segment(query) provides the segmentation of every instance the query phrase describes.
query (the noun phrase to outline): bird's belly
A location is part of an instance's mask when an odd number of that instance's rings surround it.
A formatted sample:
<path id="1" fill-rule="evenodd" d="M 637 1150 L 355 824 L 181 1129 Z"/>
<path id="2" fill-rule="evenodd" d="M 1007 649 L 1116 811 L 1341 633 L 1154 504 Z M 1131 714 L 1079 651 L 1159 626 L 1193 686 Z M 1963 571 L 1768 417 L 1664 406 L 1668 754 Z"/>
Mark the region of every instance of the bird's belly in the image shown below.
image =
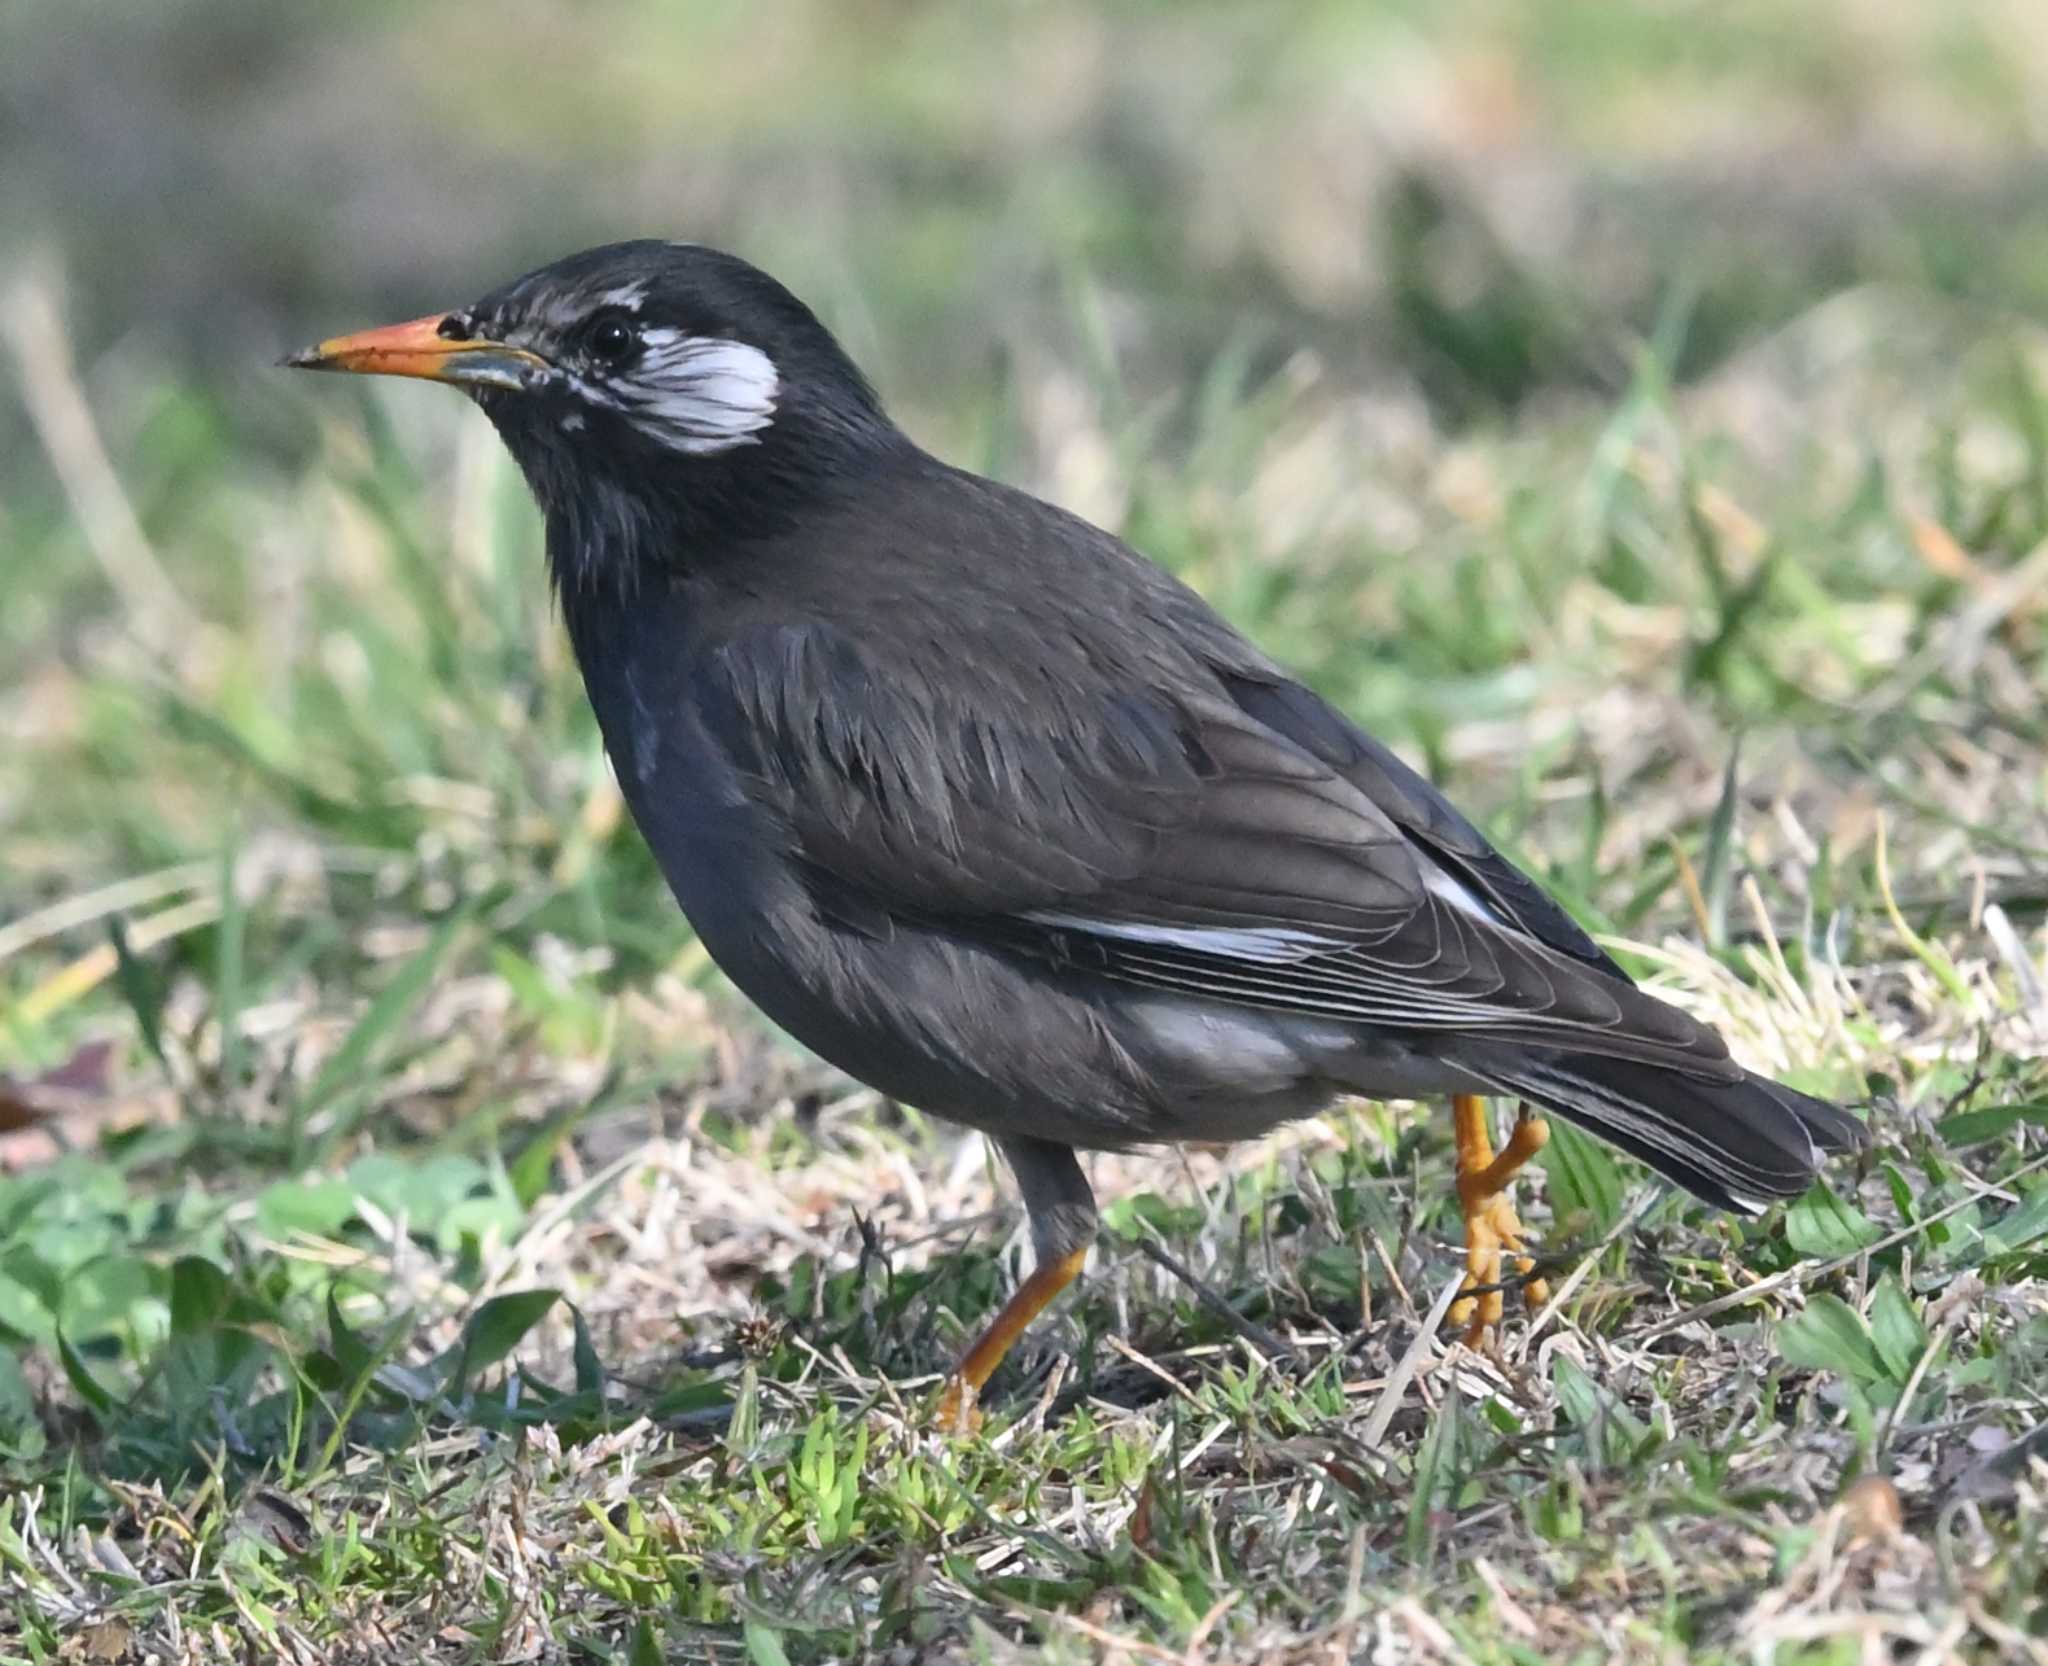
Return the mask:
<path id="1" fill-rule="evenodd" d="M 1219 1139 L 1247 1138 L 1287 1120 L 1311 1114 L 1343 1094 L 1375 1099 L 1418 1098 L 1467 1091 L 1490 1091 L 1454 1067 L 1393 1037 L 1332 1020 L 1131 990 L 1112 997 L 1109 1005 L 1120 1038 L 1151 1079 L 1162 1085 L 1170 1138 Z"/>
<path id="2" fill-rule="evenodd" d="M 881 1093 L 952 1121 L 996 1134 L 1026 1134 L 1083 1148 L 1117 1148 L 1162 1138 L 1158 1103 L 1093 1003 L 1081 993 L 1050 981 L 1002 952 L 903 924 L 882 938 L 840 925 L 803 906 L 752 923 L 710 918 L 698 928 L 707 948 L 733 983 L 779 1026 L 826 1061 Z"/>
<path id="3" fill-rule="evenodd" d="M 997 1132 L 1026 1132 L 1082 1146 L 1121 1146 L 1152 1138 L 1150 1109 L 1100 1016 L 1085 998 L 1047 981 L 1006 954 L 902 923 L 876 935 L 847 926 L 821 912 L 790 856 L 788 830 L 773 813 L 748 797 L 736 772 L 687 711 L 674 707 L 652 738 L 637 732 L 634 717 L 648 703 L 622 688 L 623 699 L 599 703 L 600 718 L 628 806 L 699 940 L 727 978 L 774 1023 L 826 1061 L 886 1095 L 955 1121 Z"/>

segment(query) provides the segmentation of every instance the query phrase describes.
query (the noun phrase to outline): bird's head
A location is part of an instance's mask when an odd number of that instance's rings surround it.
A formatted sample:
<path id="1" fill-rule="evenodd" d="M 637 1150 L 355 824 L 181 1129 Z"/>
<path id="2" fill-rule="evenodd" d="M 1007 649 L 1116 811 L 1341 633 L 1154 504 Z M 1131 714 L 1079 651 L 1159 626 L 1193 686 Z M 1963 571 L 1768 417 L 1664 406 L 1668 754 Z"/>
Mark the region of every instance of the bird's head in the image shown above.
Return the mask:
<path id="1" fill-rule="evenodd" d="M 739 258 L 700 246 L 644 239 L 591 249 L 535 270 L 462 308 L 322 342 L 285 360 L 295 367 L 426 378 L 459 386 L 473 397 L 496 426 L 549 516 L 550 550 L 559 579 L 574 583 L 651 559 L 686 558 L 693 547 L 767 531 L 808 502 L 871 467 L 877 451 L 904 444 L 860 372 L 808 308 L 773 279 Z"/>

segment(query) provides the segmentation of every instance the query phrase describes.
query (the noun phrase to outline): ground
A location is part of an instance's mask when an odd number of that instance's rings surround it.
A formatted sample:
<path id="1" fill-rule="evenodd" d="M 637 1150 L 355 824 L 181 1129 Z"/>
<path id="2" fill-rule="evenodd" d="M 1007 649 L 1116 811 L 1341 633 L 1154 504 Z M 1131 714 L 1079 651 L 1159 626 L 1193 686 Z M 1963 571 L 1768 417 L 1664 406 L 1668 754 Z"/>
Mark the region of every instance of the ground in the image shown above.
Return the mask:
<path id="1" fill-rule="evenodd" d="M 1201 201 L 1181 263 L 1218 280 L 1203 307 L 1255 290 L 1245 227 L 1296 287 L 1251 330 L 1162 327 L 1155 227 L 1098 263 L 1078 256 L 1000 328 L 1015 350 L 924 381 L 881 345 L 878 379 L 920 437 L 1116 526 L 1435 776 L 1658 992 L 1721 1027 L 1745 1060 L 1867 1115 L 1876 1150 L 1755 1223 L 1712 1213 L 1562 1128 L 1520 1193 L 1556 1298 L 1475 1351 L 1441 1324 L 1460 1266 L 1446 1107 L 1355 1105 L 1249 1145 L 1092 1159 L 1107 1222 L 1088 1273 L 993 1381 L 978 1437 L 927 1431 L 938 1376 L 1029 1264 L 1019 1220 L 984 1144 L 849 1084 L 768 1031 L 705 961 L 624 816 L 547 598 L 534 516 L 482 420 L 438 389 L 319 386 L 241 395 L 291 412 L 292 443 L 259 441 L 190 365 L 78 340 L 55 267 L 24 261 L 0 298 L 0 352 L 18 461 L 0 476 L 0 1339 L 0 1661 L 1080 1662 L 2047 1659 L 2048 757 L 2048 339 L 2024 317 L 2034 277 L 1974 156 L 1947 196 L 1814 165 L 1818 228 L 1790 185 L 1723 232 L 1613 230 L 1594 138 L 1648 168 L 1714 151 L 1731 86 L 1808 111 L 1837 46 L 1730 26 L 1706 71 L 1559 7 L 1557 40 L 1506 24 L 1414 39 L 1442 57 L 1425 164 L 1384 198 L 1427 229 L 1358 283 L 1364 323 L 1337 339 L 1355 275 L 1317 238 L 1315 181 Z M 1885 66 L 1888 132 L 1961 134 L 1998 64 L 1865 26 L 1857 62 Z M 906 340 L 926 288 L 866 301 L 852 280 L 815 298 L 851 335 Z M 1535 199 L 1622 252 L 1570 306 L 1567 244 L 1527 218 Z M 1239 167 L 1348 110 L 1304 94 L 1297 133 L 1272 90 Z M 1918 213 L 1935 196 L 1989 257 L 1952 284 Z M 1547 97 L 1568 107 L 1562 151 L 1489 138 Z M 1233 44 L 1173 33 L 1176 94 Z M 1493 144 L 1483 189 L 1444 201 L 1462 147 Z"/>

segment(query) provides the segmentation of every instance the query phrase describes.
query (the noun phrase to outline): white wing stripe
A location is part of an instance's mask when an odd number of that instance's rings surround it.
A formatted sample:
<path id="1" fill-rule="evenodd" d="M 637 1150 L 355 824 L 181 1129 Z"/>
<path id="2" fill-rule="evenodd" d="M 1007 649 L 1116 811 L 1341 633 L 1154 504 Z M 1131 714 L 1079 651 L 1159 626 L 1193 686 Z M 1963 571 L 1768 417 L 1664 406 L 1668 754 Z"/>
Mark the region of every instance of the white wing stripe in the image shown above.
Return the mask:
<path id="1" fill-rule="evenodd" d="M 1342 951 L 1352 946 L 1346 939 L 1289 927 L 1180 927 L 1133 922 L 1107 921 L 1056 912 L 1033 911 L 1025 917 L 1046 925 L 1133 942 L 1153 944 L 1265 964 L 1282 965 L 1295 963 L 1315 954 Z"/>

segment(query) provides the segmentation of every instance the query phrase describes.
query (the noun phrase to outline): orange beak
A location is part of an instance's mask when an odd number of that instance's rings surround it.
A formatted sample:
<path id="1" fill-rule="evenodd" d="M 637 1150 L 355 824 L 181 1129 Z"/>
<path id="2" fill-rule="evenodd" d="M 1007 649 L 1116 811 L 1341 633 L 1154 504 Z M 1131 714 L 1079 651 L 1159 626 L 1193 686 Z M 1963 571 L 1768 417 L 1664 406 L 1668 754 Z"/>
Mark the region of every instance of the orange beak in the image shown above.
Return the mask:
<path id="1" fill-rule="evenodd" d="M 282 363 L 289 367 L 412 377 L 471 386 L 522 389 L 552 369 L 546 360 L 525 349 L 475 336 L 464 326 L 451 325 L 452 314 L 434 314 L 407 322 L 329 339 L 285 358 Z"/>

